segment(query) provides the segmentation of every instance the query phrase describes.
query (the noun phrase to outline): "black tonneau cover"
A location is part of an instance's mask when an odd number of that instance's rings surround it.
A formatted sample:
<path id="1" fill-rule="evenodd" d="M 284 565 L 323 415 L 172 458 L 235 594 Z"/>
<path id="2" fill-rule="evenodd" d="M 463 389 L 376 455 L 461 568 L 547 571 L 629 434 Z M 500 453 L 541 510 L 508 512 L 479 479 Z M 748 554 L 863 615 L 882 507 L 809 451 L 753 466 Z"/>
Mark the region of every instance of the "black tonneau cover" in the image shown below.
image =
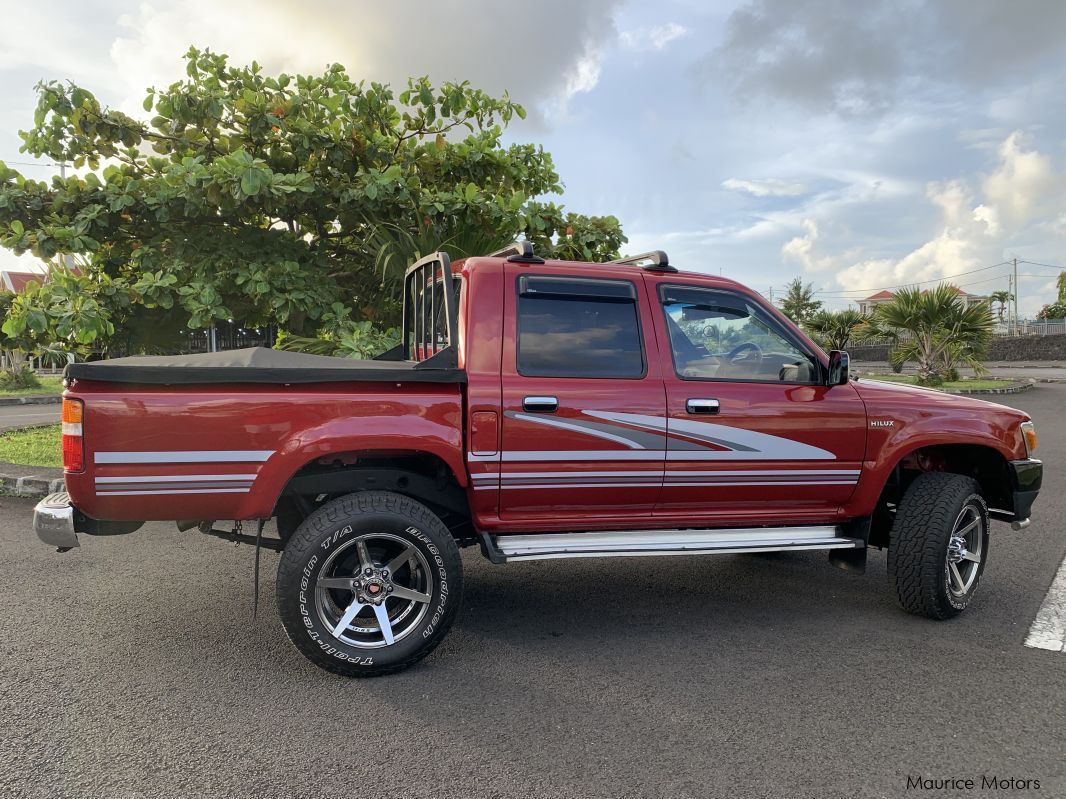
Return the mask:
<path id="1" fill-rule="evenodd" d="M 258 347 L 212 353 L 169 356 L 137 356 L 90 362 L 68 364 L 64 372 L 66 378 L 125 383 L 158 384 L 254 383 L 272 383 L 276 384 L 356 381 L 387 382 L 465 383 L 466 376 L 463 370 L 447 365 L 445 360 L 436 358 L 420 362 L 388 360 L 357 360 L 283 351 Z"/>

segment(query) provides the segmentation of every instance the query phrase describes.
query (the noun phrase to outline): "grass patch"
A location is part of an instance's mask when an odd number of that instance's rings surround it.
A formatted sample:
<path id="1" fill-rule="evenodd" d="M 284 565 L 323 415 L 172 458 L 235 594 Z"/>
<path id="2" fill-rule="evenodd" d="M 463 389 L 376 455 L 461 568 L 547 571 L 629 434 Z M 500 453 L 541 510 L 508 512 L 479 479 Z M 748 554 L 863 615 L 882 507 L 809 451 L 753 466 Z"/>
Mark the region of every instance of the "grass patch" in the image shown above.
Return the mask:
<path id="1" fill-rule="evenodd" d="M 56 424 L 47 426 L 9 432 L 0 435 L 0 462 L 28 466 L 62 468 L 61 425 Z"/>
<path id="2" fill-rule="evenodd" d="M 959 390 L 995 389 L 1011 385 L 1018 381 L 995 379 L 972 379 L 970 380 L 950 381 L 934 387 L 942 389 Z M 911 375 L 891 374 L 879 375 L 863 375 L 863 379 L 918 385 L 915 377 Z"/>
<path id="3" fill-rule="evenodd" d="M 63 389 L 61 376 L 54 377 L 39 377 L 41 384 L 41 388 L 11 389 L 0 389 L 0 397 L 49 394 L 57 394 L 61 393 Z"/>

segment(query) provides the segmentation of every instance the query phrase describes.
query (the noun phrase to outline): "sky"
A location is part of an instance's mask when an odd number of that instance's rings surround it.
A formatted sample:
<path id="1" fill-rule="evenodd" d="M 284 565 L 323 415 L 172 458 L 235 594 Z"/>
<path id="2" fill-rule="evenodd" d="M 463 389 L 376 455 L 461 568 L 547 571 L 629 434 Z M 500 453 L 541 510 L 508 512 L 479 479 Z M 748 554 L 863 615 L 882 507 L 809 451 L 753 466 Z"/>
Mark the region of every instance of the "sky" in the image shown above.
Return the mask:
<path id="1" fill-rule="evenodd" d="M 1009 259 L 1022 259 L 1019 298 L 1022 317 L 1054 300 L 1057 266 L 1066 266 L 1066 106 L 1061 102 L 1066 68 L 1066 4 L 1057 0 L 982 1 L 964 0 L 742 0 L 736 3 L 701 0 L 545 0 L 521 4 L 484 0 L 448 0 L 371 3 L 364 0 L 163 0 L 28 3 L 0 0 L 0 159 L 41 180 L 57 171 L 49 163 L 24 166 L 17 131 L 31 125 L 37 80 L 70 79 L 112 106 L 141 117 L 145 87 L 166 85 L 182 77 L 181 56 L 190 44 L 228 53 L 237 62 L 258 61 L 271 71 L 319 72 L 330 62 L 344 63 L 353 76 L 403 85 L 407 77 L 428 74 L 436 81 L 464 79 L 491 92 L 509 91 L 531 114 L 508 131 L 509 140 L 541 142 L 552 154 L 566 188 L 562 200 L 574 212 L 617 215 L 629 238 L 627 253 L 663 248 L 678 267 L 728 276 L 776 297 L 794 276 L 812 283 L 829 308 L 842 308 L 877 290 L 944 279 L 980 295 L 1008 288 Z M 31 261 L 0 249 L 0 268 L 22 268 Z"/>

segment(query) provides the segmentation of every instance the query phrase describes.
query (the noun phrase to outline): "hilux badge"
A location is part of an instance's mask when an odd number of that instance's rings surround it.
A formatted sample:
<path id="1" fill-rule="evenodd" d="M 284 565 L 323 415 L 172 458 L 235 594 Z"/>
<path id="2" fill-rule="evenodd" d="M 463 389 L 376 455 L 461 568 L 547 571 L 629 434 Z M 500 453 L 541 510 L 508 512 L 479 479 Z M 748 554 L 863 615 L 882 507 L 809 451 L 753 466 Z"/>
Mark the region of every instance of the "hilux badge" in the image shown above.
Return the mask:
<path id="1" fill-rule="evenodd" d="M 892 420 L 870 420 L 870 426 L 877 428 L 889 428 L 894 427 L 896 421 Z"/>

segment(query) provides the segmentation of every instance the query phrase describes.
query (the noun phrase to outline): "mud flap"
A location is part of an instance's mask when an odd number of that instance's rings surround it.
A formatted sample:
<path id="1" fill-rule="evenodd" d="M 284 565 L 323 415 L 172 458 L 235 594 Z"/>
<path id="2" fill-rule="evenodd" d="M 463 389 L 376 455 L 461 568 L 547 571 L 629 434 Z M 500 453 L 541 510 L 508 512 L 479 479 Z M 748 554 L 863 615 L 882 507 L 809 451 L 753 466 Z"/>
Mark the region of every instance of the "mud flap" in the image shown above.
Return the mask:
<path id="1" fill-rule="evenodd" d="M 861 539 L 866 546 L 852 549 L 831 549 L 828 556 L 830 564 L 844 571 L 860 574 L 865 574 L 867 555 L 872 519 L 871 515 L 853 520 L 844 526 L 846 536 L 850 538 Z"/>

